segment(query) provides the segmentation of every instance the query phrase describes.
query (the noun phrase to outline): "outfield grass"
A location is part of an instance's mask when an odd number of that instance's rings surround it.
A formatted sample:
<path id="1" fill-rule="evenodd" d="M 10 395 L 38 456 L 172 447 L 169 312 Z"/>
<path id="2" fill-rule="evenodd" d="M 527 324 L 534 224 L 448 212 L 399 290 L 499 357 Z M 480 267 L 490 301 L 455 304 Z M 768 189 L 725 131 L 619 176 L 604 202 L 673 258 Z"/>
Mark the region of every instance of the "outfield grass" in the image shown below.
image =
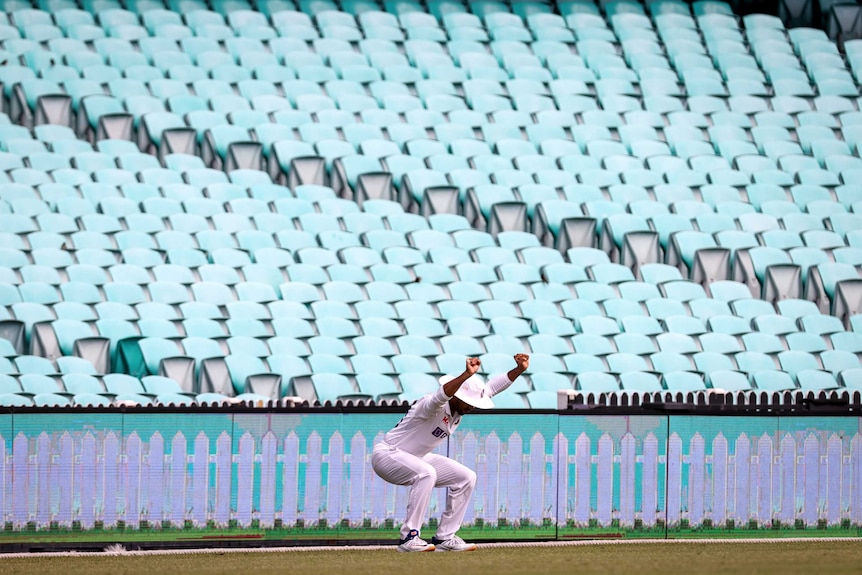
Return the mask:
<path id="1" fill-rule="evenodd" d="M 73 548 L 75 544 L 85 545 L 92 550 L 115 543 L 123 544 L 132 549 L 142 546 L 146 548 L 161 548 L 166 544 L 178 542 L 191 547 L 198 541 L 202 547 L 211 545 L 214 541 L 247 543 L 257 541 L 286 545 L 298 542 L 317 544 L 328 541 L 391 542 L 397 535 L 396 527 L 364 528 L 301 529 L 209 528 L 90 529 L 81 531 L 69 529 L 22 531 L 5 531 L 0 538 L 0 549 L 8 550 L 2 546 L 16 544 L 22 549 L 27 544 L 49 548 L 51 544 Z M 465 526 L 459 532 L 464 539 L 480 542 L 497 541 L 562 541 L 600 539 L 610 540 L 625 539 L 689 539 L 806 538 L 839 537 L 862 538 L 862 529 L 855 527 L 831 527 L 824 529 L 807 528 L 801 529 L 786 525 L 779 528 L 760 527 L 751 529 L 744 527 L 733 529 L 711 528 L 683 529 L 676 527 L 666 530 L 661 526 L 639 529 L 604 527 L 579 528 L 564 526 L 531 526 L 525 527 Z M 433 530 L 430 526 L 425 526 L 424 531 Z"/>
<path id="2" fill-rule="evenodd" d="M 352 575 L 385 575 L 403 573 L 411 575 L 439 575 L 443 573 L 466 573 L 470 575 L 585 574 L 664 575 L 670 573 L 701 575 L 730 574 L 776 574 L 785 575 L 827 573 L 834 575 L 862 573 L 862 541 L 843 542 L 765 543 L 696 543 L 485 548 L 474 553 L 454 554 L 435 553 L 401 554 L 391 550 L 334 549 L 330 551 L 313 551 L 278 553 L 238 553 L 135 556 L 0 558 L 0 572 L 5 574 L 22 573 L 46 575 L 82 575 L 147 573 L 224 574 L 251 573 L 255 575 L 278 574 L 303 575 L 321 575 L 331 573 L 348 573 Z"/>

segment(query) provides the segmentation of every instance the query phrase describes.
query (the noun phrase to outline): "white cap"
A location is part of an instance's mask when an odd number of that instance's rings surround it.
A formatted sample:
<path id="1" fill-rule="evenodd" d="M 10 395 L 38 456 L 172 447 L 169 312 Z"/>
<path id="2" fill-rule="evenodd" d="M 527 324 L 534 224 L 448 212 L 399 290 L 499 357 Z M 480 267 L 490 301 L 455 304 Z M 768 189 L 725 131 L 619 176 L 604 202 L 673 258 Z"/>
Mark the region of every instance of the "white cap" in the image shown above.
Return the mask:
<path id="1" fill-rule="evenodd" d="M 480 376 L 473 373 L 461 386 L 454 396 L 475 408 L 484 409 L 492 409 L 495 405 L 491 398 L 489 389 Z M 458 376 L 444 375 L 438 380 L 441 385 L 444 385 Z"/>

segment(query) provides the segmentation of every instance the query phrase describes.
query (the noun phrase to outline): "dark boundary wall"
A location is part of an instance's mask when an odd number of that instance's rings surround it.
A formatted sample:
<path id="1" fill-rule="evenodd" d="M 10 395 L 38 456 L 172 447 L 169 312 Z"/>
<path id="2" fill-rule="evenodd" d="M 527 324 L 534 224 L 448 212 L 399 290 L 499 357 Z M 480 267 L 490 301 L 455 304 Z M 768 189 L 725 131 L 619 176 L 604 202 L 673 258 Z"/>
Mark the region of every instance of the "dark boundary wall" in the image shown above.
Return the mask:
<path id="1" fill-rule="evenodd" d="M 400 418 L 405 408 L 256 409 L 233 407 L 183 409 L 20 410 L 0 412 L 0 510 L 3 514 L 0 551 L 100 548 L 115 542 L 134 548 L 348 544 L 395 541 L 408 490 L 383 483 L 370 468 L 370 452 L 375 441 Z M 502 411 L 471 414 L 442 450 L 476 470 L 480 478 L 461 535 L 468 540 L 560 540 L 580 538 L 621 538 L 859 536 L 862 532 L 862 425 L 858 408 L 835 406 L 774 409 L 763 407 L 729 410 L 725 407 L 688 412 L 625 408 L 582 409 L 577 411 Z M 428 537 L 445 502 L 445 491 L 435 491 Z"/>

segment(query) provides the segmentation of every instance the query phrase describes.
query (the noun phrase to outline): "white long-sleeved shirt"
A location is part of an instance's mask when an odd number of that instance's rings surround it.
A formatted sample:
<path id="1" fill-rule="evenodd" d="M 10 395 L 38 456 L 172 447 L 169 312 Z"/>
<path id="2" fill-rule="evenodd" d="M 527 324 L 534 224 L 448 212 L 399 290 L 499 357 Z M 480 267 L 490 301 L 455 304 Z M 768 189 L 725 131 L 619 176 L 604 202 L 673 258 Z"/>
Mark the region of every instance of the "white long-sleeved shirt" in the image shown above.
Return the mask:
<path id="1" fill-rule="evenodd" d="M 431 452 L 450 435 L 455 432 L 461 420 L 461 414 L 453 416 L 449 403 L 450 397 L 446 395 L 442 385 L 436 391 L 423 397 L 416 402 L 394 428 L 384 435 L 383 442 L 388 446 L 397 448 L 422 458 Z M 508 375 L 504 373 L 492 377 L 487 383 L 491 398 L 513 384 Z"/>

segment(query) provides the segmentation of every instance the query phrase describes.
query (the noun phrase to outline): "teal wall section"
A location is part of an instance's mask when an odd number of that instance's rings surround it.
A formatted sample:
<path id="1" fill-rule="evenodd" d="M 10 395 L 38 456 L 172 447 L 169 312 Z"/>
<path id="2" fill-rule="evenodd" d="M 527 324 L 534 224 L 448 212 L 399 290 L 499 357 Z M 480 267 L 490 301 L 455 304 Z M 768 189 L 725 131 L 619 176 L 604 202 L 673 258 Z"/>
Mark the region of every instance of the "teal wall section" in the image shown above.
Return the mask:
<path id="1" fill-rule="evenodd" d="M 6 537 L 0 543 L 42 541 L 270 539 L 281 540 L 391 539 L 406 508 L 407 489 L 384 483 L 371 470 L 370 456 L 374 443 L 401 417 L 401 413 L 230 413 L 218 412 L 162 413 L 76 412 L 0 415 L 0 504 Z M 820 417 L 509 414 L 471 414 L 440 451 L 475 469 L 479 479 L 461 535 L 477 539 L 556 539 L 606 537 L 651 537 L 835 535 L 857 536 L 862 525 L 862 434 L 859 417 Z M 431 528 L 445 505 L 445 491 L 437 490 L 432 498 L 429 521 Z"/>

